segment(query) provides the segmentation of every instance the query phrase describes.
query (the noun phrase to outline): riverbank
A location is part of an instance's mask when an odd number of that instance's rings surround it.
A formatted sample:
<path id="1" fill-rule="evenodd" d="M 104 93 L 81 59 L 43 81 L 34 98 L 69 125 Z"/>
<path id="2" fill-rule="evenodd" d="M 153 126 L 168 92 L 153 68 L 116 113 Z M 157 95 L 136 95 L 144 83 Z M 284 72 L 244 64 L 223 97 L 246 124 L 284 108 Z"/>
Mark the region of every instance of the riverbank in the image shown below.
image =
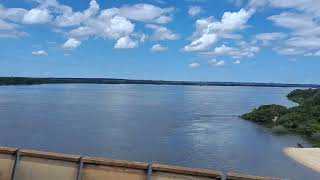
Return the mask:
<path id="1" fill-rule="evenodd" d="M 263 105 L 241 116 L 242 119 L 248 120 L 257 123 L 266 127 L 270 128 L 272 132 L 280 134 L 292 133 L 297 134 L 301 136 L 307 140 L 315 147 L 320 147 L 320 89 L 310 89 L 300 90 L 298 89 L 291 92 L 287 95 L 288 99 L 298 104 L 299 105 L 289 108 L 284 106 L 272 104 L 270 105 Z"/>
<path id="2" fill-rule="evenodd" d="M 310 168 L 320 173 L 320 148 L 285 148 L 284 151 L 284 153 L 288 156 L 301 164 Z"/>

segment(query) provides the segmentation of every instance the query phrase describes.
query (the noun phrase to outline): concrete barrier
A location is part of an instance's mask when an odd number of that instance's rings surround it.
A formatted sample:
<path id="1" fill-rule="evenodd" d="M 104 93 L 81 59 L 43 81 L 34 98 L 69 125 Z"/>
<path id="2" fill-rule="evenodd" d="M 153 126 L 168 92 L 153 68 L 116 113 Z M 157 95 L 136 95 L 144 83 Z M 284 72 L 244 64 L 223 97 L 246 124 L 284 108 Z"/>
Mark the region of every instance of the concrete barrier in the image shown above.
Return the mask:
<path id="1" fill-rule="evenodd" d="M 15 163 L 15 158 L 14 154 L 16 150 L 17 149 L 9 148 L 0 148 L 0 180 L 11 180 L 11 176 L 13 171 L 14 161 Z"/>
<path id="2" fill-rule="evenodd" d="M 246 175 L 234 173 L 227 173 L 226 178 L 228 180 L 282 180 L 278 178 L 265 177 L 261 177 L 257 176 Z"/>
<path id="3" fill-rule="evenodd" d="M 71 155 L 37 151 L 11 148 L 0 147 L 0 180 L 82 180 L 103 180 L 107 179 L 114 180 L 210 180 L 219 180 L 224 177 L 222 172 L 209 170 L 172 166 L 160 164 L 151 164 L 140 162 L 133 162 L 117 160 L 112 160 L 100 158 L 87 157 L 83 157 L 75 155 Z M 230 173 L 226 176 L 228 180 L 280 180 L 273 178 L 267 178 Z"/>

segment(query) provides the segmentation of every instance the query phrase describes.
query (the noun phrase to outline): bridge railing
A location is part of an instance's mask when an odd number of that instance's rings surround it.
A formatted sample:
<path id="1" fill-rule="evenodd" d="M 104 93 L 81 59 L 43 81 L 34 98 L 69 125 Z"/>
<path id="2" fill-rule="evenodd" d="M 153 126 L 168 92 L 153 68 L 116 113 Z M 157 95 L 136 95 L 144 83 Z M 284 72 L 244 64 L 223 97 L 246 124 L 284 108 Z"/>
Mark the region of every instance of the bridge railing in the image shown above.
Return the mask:
<path id="1" fill-rule="evenodd" d="M 261 177 L 244 175 L 231 173 L 225 174 L 219 171 L 180 167 L 160 164 L 154 164 L 139 162 L 135 162 L 119 160 L 114 160 L 74 155 L 63 154 L 30 150 L 2 147 L 0 147 L 0 180 L 72 180 L 104 180 L 108 179 L 115 180 L 178 180 L 186 179 L 203 180 L 218 180 L 222 179 L 233 180 L 280 180 L 275 178 Z"/>

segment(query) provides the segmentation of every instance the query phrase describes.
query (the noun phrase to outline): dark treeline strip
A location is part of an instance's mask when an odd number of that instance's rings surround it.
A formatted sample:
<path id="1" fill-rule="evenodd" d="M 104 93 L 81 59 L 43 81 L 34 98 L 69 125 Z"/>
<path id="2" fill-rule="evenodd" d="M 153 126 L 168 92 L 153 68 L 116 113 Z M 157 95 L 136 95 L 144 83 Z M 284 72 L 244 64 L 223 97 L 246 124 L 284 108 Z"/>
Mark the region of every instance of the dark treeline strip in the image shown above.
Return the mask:
<path id="1" fill-rule="evenodd" d="M 124 79 L 102 78 L 40 78 L 18 77 L 0 77 L 0 85 L 25 85 L 48 84 L 143 84 L 166 85 L 188 85 L 211 86 L 245 86 L 268 87 L 303 87 L 320 88 L 320 85 L 314 84 L 295 84 L 273 83 L 258 83 L 236 82 L 210 82 L 198 81 L 200 82 L 192 81 L 174 81 L 152 80 L 136 80 Z"/>

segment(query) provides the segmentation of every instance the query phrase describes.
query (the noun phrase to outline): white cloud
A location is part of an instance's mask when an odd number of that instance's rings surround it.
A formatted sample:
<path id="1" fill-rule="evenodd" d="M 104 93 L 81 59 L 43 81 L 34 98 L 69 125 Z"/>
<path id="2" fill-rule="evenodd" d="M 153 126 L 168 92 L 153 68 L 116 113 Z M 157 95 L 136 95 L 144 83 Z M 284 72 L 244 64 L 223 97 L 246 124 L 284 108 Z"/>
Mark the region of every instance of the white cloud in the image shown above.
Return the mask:
<path id="1" fill-rule="evenodd" d="M 201 13 L 202 11 L 203 13 L 203 9 L 201 7 L 197 6 L 190 6 L 188 12 L 189 15 L 191 16 L 195 16 Z"/>
<path id="2" fill-rule="evenodd" d="M 214 49 L 214 53 L 217 55 L 222 55 L 229 54 L 235 51 L 235 49 L 224 45 L 223 45 L 219 47 L 217 47 Z"/>
<path id="3" fill-rule="evenodd" d="M 320 50 L 318 50 L 318 51 L 314 53 L 314 56 L 320 56 Z"/>
<path id="4" fill-rule="evenodd" d="M 179 35 L 174 33 L 170 30 L 167 28 L 166 27 L 153 24 L 148 24 L 145 26 L 153 30 L 152 39 L 157 40 L 174 40 L 179 39 Z"/>
<path id="5" fill-rule="evenodd" d="M 65 49 L 74 49 L 80 46 L 81 45 L 81 41 L 79 41 L 73 38 L 68 39 L 65 43 L 64 43 L 62 47 Z"/>
<path id="6" fill-rule="evenodd" d="M 294 9 L 311 14 L 312 14 L 315 16 L 320 16 L 320 1 L 318 0 L 269 0 L 270 2 L 270 6 L 280 8 L 290 8 Z"/>
<path id="7" fill-rule="evenodd" d="M 236 60 L 235 62 L 234 60 L 234 64 L 240 64 L 242 62 L 240 60 Z"/>
<path id="8" fill-rule="evenodd" d="M 46 51 L 42 50 L 37 50 L 39 51 L 34 51 L 33 50 L 32 55 L 41 56 L 47 56 L 48 54 Z"/>
<path id="9" fill-rule="evenodd" d="M 260 41 L 264 44 L 268 44 L 272 41 L 280 40 L 284 39 L 287 35 L 283 33 L 279 32 L 274 32 L 270 33 L 261 33 L 256 35 L 255 38 L 256 40 Z"/>
<path id="10" fill-rule="evenodd" d="M 316 24 L 311 16 L 302 14 L 291 13 L 289 12 L 285 12 L 278 15 L 275 15 L 268 17 L 268 19 L 273 21 L 276 25 L 287 28 L 295 30 L 300 29 L 308 28 L 312 28 L 316 26 Z"/>
<path id="11" fill-rule="evenodd" d="M 297 49 L 299 48 L 285 47 L 277 47 L 273 49 L 278 53 L 282 55 L 299 55 L 307 53 L 304 51 L 306 50 Z"/>
<path id="12" fill-rule="evenodd" d="M 115 47 L 122 47 L 121 42 L 125 40 L 132 40 L 130 46 L 138 46 L 139 42 L 143 43 L 149 35 L 139 32 L 135 32 L 135 22 L 152 23 L 144 27 L 153 29 L 153 34 L 147 39 L 160 40 L 174 40 L 179 38 L 179 35 L 174 33 L 166 27 L 155 24 L 165 24 L 172 21 L 175 9 L 172 7 L 162 8 L 151 4 L 141 3 L 114 8 L 101 9 L 97 1 L 95 0 L 90 0 L 90 2 L 87 9 L 80 11 L 76 11 L 71 7 L 60 3 L 56 0 L 33 0 L 37 6 L 32 9 L 12 8 L 6 8 L 0 4 L 0 28 L 2 29 L 11 30 L 11 32 L 0 32 L 0 37 L 15 36 L 21 36 L 28 33 L 18 31 L 17 29 L 20 25 L 25 24 L 29 25 L 50 23 L 53 28 L 54 32 L 58 32 L 65 35 L 68 39 L 63 46 L 64 48 L 71 49 L 78 47 L 82 41 L 86 40 L 93 37 L 114 40 L 118 43 Z"/>
<path id="13" fill-rule="evenodd" d="M 225 62 L 226 61 L 213 59 L 208 62 L 210 64 L 208 65 L 215 66 L 224 66 L 225 64 Z"/>
<path id="14" fill-rule="evenodd" d="M 172 17 L 170 16 L 161 16 L 154 20 L 154 23 L 161 24 L 165 24 L 171 21 L 172 21 Z"/>
<path id="15" fill-rule="evenodd" d="M 13 30 L 10 30 L 6 31 L 0 31 L 0 38 L 17 38 L 31 36 L 27 33 L 22 31 Z"/>
<path id="16" fill-rule="evenodd" d="M 134 4 L 136 5 L 121 7 L 123 8 L 115 8 L 114 11 L 121 16 L 125 17 L 132 20 L 145 22 L 150 23 L 162 23 L 162 24 L 170 22 L 172 19 L 170 14 L 174 11 L 174 8 L 162 8 L 149 4 Z"/>
<path id="17" fill-rule="evenodd" d="M 298 37 L 293 37 L 288 39 L 285 43 L 287 45 L 293 47 L 304 49 L 320 49 L 320 37 L 303 37 L 296 36 Z"/>
<path id="18" fill-rule="evenodd" d="M 69 37 L 78 38 L 87 38 L 91 36 L 95 36 L 110 39 L 117 39 L 121 37 L 126 36 L 130 34 L 134 31 L 135 25 L 133 24 L 127 19 L 123 17 L 117 16 L 109 18 L 110 17 L 105 17 L 104 15 L 100 15 L 97 19 L 94 19 L 90 20 L 86 26 L 81 26 L 75 29 L 71 30 L 68 34 Z"/>
<path id="19" fill-rule="evenodd" d="M 196 62 L 192 63 L 190 63 L 189 66 L 191 68 L 196 68 L 200 67 L 200 64 Z"/>
<path id="20" fill-rule="evenodd" d="M 142 43 L 145 42 L 148 37 L 147 35 L 143 34 L 141 34 L 140 37 L 139 41 Z"/>
<path id="21" fill-rule="evenodd" d="M 168 50 L 168 47 L 165 47 L 159 44 L 156 44 L 152 46 L 151 51 L 154 52 L 160 52 Z"/>
<path id="22" fill-rule="evenodd" d="M 17 23 L 22 23 L 23 16 L 28 12 L 27 10 L 20 8 L 6 8 L 0 4 L 0 38 L 16 38 L 29 36 L 29 34 L 25 32 L 20 30 L 21 26 Z"/>
<path id="23" fill-rule="evenodd" d="M 160 24 L 164 24 L 172 21 L 174 8 L 170 7 L 166 8 L 162 8 L 151 4 L 142 3 L 130 5 L 126 5 L 122 7 L 116 8 L 100 9 L 100 7 L 96 0 L 91 0 L 88 8 L 83 11 L 75 11 L 69 6 L 61 4 L 56 0 L 35 0 L 40 4 L 36 9 L 46 10 L 50 10 L 52 14 L 56 16 L 52 24 L 53 25 L 60 28 L 62 32 L 67 31 L 66 36 L 70 39 L 84 40 L 93 37 L 115 40 L 122 43 L 124 37 L 129 37 L 132 41 L 136 43 L 136 39 L 143 43 L 146 39 L 147 35 L 135 32 L 135 26 L 134 22 L 137 21 L 147 23 Z M 152 39 L 157 40 L 174 40 L 180 37 L 176 34 L 172 33 L 168 28 L 156 25 L 152 25 L 148 27 L 154 30 L 153 31 Z M 64 29 L 70 27 L 73 29 Z M 118 47 L 119 44 L 114 47 Z"/>
<path id="24" fill-rule="evenodd" d="M 119 39 L 118 40 L 114 46 L 115 49 L 127 49 L 136 48 L 138 46 L 138 42 L 131 39 L 129 36 L 124 36 L 126 37 L 123 37 Z"/>
<path id="25" fill-rule="evenodd" d="M 16 25 L 12 23 L 7 22 L 1 19 L 0 20 L 0 30 L 12 30 L 16 28 Z"/>
<path id="26" fill-rule="evenodd" d="M 320 33 L 320 23 L 319 19 L 320 15 L 320 0 L 248 0 L 248 7 L 259 8 L 263 8 L 267 7 L 276 8 L 279 10 L 285 10 L 278 14 L 270 16 L 267 19 L 272 21 L 275 25 L 285 28 L 289 30 L 287 34 L 288 38 L 284 38 L 280 43 L 274 50 L 280 54 L 285 55 L 307 55 L 313 56 L 315 49 L 319 49 L 319 45 Z"/>
<path id="27" fill-rule="evenodd" d="M 28 10 L 20 8 L 6 8 L 2 6 L 1 5 L 0 3 L 0 17 L 3 19 L 9 20 L 15 22 L 22 22 L 22 20 L 24 16 L 28 11 Z"/>
<path id="28" fill-rule="evenodd" d="M 218 35 L 216 34 L 203 34 L 202 36 L 197 39 L 196 39 L 193 41 L 188 45 L 184 47 L 184 50 L 187 51 L 201 51 L 208 50 L 211 46 L 217 42 L 218 42 Z"/>
<path id="29" fill-rule="evenodd" d="M 65 10 L 63 10 L 63 14 L 59 16 L 56 17 L 55 21 L 56 25 L 62 27 L 79 25 L 92 17 L 97 14 L 100 8 L 98 4 L 95 0 L 91 0 L 89 6 L 90 7 L 83 12 L 72 12 L 74 11 L 70 8 L 65 7 Z M 60 7 L 61 9 L 61 5 L 57 5 L 54 7 L 58 8 Z"/>
<path id="30" fill-rule="evenodd" d="M 36 9 L 32 9 L 25 14 L 24 15 L 22 21 L 23 23 L 28 24 L 42 24 L 47 23 L 51 21 L 52 17 L 50 13 L 47 9 L 40 9 L 34 8 Z"/>
<path id="31" fill-rule="evenodd" d="M 211 51 L 203 52 L 202 54 L 210 55 L 215 56 L 230 56 L 230 57 L 235 59 L 248 58 L 254 57 L 255 55 L 260 49 L 259 47 L 250 45 L 251 44 L 244 43 L 239 46 L 241 47 L 231 47 L 224 45 L 217 47 L 215 47 L 213 51 Z"/>
<path id="32" fill-rule="evenodd" d="M 222 17 L 221 21 L 217 21 L 212 17 L 196 20 L 196 30 L 192 37 L 192 42 L 188 45 L 184 47 L 184 51 L 204 51 L 209 49 L 213 45 L 218 42 L 220 38 L 227 37 L 231 37 L 233 32 L 244 29 L 248 20 L 249 20 L 254 11 L 251 10 L 249 11 L 242 9 L 237 12 L 225 12 Z"/>

